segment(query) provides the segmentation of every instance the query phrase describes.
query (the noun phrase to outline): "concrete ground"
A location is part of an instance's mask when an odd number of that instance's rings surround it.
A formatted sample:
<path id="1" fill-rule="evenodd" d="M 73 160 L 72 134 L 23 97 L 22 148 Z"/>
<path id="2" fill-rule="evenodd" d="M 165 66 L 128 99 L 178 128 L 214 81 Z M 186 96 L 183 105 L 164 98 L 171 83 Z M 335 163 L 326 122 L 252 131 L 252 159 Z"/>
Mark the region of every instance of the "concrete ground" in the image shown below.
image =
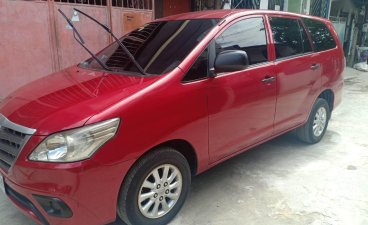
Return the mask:
<path id="1" fill-rule="evenodd" d="M 287 134 L 240 155 L 194 178 L 189 198 L 180 213 L 170 225 L 285 225 L 368 225 L 368 82 L 368 73 L 361 73 L 349 68 L 345 72 L 345 87 L 343 103 L 334 113 L 325 137 L 318 145 L 306 145 L 295 140 L 292 135 Z M 35 225 L 30 220 L 24 216 L 6 199 L 4 195 L 0 195 L 0 223 L 10 225 Z"/>

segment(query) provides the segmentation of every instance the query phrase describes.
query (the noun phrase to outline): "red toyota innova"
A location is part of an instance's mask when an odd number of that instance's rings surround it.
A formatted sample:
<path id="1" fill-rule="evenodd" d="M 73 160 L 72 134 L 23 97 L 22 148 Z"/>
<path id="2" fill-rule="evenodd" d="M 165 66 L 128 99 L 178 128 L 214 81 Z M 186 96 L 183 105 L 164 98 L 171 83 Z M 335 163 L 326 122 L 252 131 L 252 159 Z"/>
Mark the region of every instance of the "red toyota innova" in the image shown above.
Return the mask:
<path id="1" fill-rule="evenodd" d="M 324 135 L 333 109 L 340 103 L 343 83 L 342 75 L 345 65 L 342 47 L 332 24 L 325 19 L 283 12 L 244 10 L 223 10 L 188 13 L 169 17 L 148 23 L 118 39 L 109 28 L 103 27 L 118 40 L 97 54 L 91 52 L 70 20 L 60 11 L 73 30 L 76 40 L 91 54 L 91 58 L 77 65 L 37 80 L 22 87 L 4 99 L 0 106 L 0 187 L 15 205 L 40 224 L 99 225 L 115 221 L 118 216 L 129 225 L 154 225 L 167 224 L 180 210 L 188 194 L 192 176 L 200 173 L 225 160 L 284 133 L 293 130 L 302 141 L 312 144 L 319 142 Z M 92 17 L 82 14 L 103 26 Z"/>

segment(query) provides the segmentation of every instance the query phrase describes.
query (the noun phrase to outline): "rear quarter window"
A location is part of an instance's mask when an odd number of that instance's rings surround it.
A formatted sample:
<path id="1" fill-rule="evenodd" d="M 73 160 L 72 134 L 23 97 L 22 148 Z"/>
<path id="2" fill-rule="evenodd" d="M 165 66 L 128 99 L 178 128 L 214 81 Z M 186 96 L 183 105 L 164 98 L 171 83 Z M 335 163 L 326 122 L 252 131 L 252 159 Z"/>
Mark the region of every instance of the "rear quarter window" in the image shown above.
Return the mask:
<path id="1" fill-rule="evenodd" d="M 330 31 L 326 25 L 326 24 L 320 21 L 304 18 L 303 17 L 303 21 L 309 32 L 316 52 L 318 52 L 323 51 L 335 48 L 337 45 Z"/>

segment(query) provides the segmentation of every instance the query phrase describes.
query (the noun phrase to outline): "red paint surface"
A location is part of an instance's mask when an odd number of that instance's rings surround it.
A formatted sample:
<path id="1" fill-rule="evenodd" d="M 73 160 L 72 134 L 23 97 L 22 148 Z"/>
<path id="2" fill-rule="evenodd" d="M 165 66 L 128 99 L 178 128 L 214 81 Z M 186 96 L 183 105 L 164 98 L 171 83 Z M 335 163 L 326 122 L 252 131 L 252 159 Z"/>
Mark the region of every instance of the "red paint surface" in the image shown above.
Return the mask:
<path id="1" fill-rule="evenodd" d="M 9 185 L 36 204 L 31 194 L 39 194 L 60 197 L 72 208 L 74 215 L 72 219 L 59 219 L 48 216 L 41 210 L 44 216 L 53 224 L 104 224 L 115 220 L 117 195 L 120 186 L 131 165 L 141 156 L 155 146 L 169 140 L 181 139 L 190 143 L 196 151 L 199 173 L 239 153 L 303 124 L 307 119 L 313 102 L 324 89 L 333 89 L 336 106 L 341 100 L 343 57 L 341 44 L 335 49 L 275 62 L 274 46 L 268 23 L 266 23 L 270 54 L 270 62 L 264 65 L 195 82 L 183 84 L 181 80 L 196 58 L 213 38 L 232 21 L 248 15 L 267 13 L 263 11 L 211 11 L 170 17 L 174 19 L 193 18 L 222 18 L 229 14 L 225 23 L 215 27 L 178 67 L 168 74 L 151 77 L 130 77 L 106 73 L 89 71 L 73 67 L 32 83 L 14 93 L 0 105 L 0 112 L 14 122 L 37 129 L 37 133 L 24 148 L 16 163 L 7 173 L 1 171 Z M 117 135 L 100 149 L 91 159 L 74 163 L 36 163 L 27 160 L 29 154 L 48 134 L 62 130 L 97 122 L 116 117 L 121 118 L 121 124 Z M 264 84 L 260 81 L 267 75 L 276 75 L 276 83 Z M 321 63 L 321 69 L 311 73 L 309 65 L 315 62 Z M 293 16 L 297 14 L 286 13 Z"/>
<path id="2" fill-rule="evenodd" d="M 36 135 L 44 135 L 71 128 L 81 126 L 93 115 L 105 109 L 109 106 L 115 104 L 131 95 L 136 91 L 143 89 L 159 78 L 157 77 L 147 78 L 116 75 L 109 75 L 102 72 L 89 71 L 76 67 L 72 67 L 67 69 L 32 82 L 10 95 L 0 104 L 2 114 L 12 121 L 22 121 L 23 126 L 33 127 L 37 127 L 37 131 Z M 59 121 L 62 117 L 63 122 Z"/>

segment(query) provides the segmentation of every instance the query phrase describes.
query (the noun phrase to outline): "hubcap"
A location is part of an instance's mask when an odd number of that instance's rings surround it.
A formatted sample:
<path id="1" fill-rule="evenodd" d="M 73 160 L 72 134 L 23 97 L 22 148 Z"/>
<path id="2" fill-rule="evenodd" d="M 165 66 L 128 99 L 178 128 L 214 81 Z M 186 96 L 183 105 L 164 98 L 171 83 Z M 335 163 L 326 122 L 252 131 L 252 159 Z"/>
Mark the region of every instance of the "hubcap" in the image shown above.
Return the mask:
<path id="1" fill-rule="evenodd" d="M 317 137 L 321 136 L 324 131 L 326 125 L 327 119 L 327 112 L 325 108 L 323 107 L 322 107 L 318 109 L 315 116 L 313 124 L 313 132 L 316 137 Z"/>
<path id="2" fill-rule="evenodd" d="M 164 164 L 154 169 L 145 179 L 141 186 L 140 191 L 138 197 L 138 205 L 140 211 L 145 217 L 155 219 L 159 218 L 167 214 L 175 205 L 179 199 L 181 193 L 182 187 L 182 176 L 178 168 L 173 165 L 169 164 Z"/>

